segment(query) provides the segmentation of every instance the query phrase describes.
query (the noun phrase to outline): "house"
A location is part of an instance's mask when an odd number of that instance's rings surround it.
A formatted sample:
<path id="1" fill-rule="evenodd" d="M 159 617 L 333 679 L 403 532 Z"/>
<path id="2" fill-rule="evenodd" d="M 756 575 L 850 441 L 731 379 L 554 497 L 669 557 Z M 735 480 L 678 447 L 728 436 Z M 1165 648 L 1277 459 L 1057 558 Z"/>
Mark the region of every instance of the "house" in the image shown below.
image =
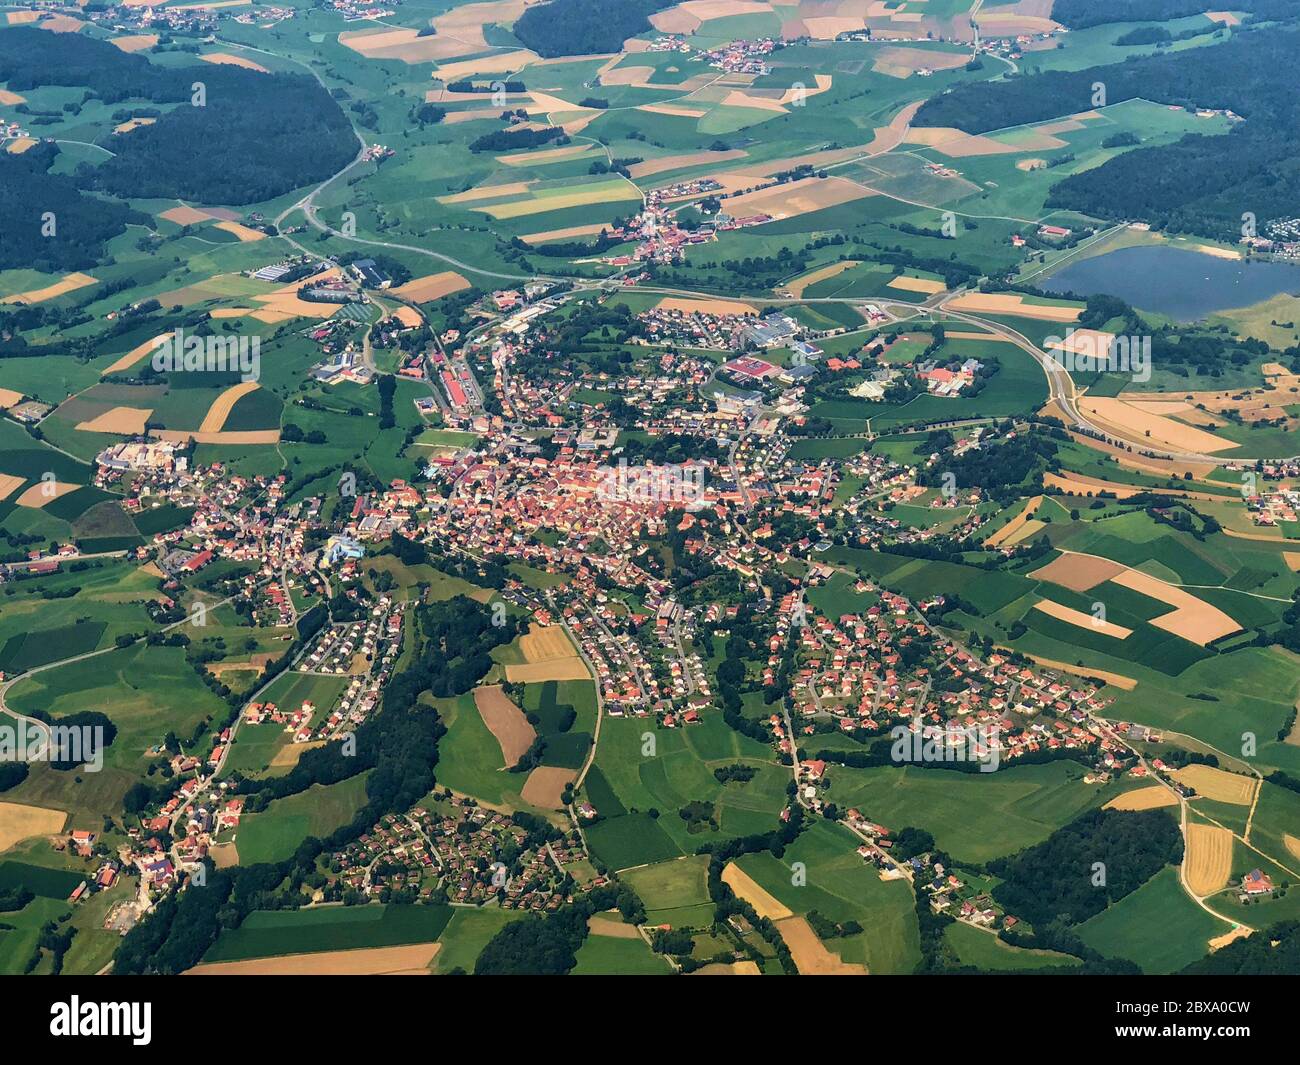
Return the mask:
<path id="1" fill-rule="evenodd" d="M 1242 887 L 1244 893 L 1251 896 L 1255 895 L 1270 894 L 1273 890 L 1273 885 L 1270 877 L 1263 873 L 1260 869 L 1256 868 L 1249 873 L 1243 878 Z"/>

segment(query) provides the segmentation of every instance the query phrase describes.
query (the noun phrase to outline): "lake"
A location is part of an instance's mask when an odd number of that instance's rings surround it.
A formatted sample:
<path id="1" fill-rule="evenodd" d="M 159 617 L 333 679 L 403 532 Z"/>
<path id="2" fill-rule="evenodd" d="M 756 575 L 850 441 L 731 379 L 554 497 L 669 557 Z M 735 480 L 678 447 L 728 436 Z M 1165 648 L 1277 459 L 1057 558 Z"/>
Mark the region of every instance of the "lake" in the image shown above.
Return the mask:
<path id="1" fill-rule="evenodd" d="M 1084 296 L 1101 293 L 1117 296 L 1137 308 L 1163 314 L 1179 321 L 1193 321 L 1213 312 L 1250 306 L 1282 293 L 1300 294 L 1300 266 L 1285 263 L 1231 260 L 1204 253 L 1164 246 L 1146 246 L 1119 249 L 1072 263 L 1039 284 L 1046 291 L 1055 293 L 1072 292 Z"/>

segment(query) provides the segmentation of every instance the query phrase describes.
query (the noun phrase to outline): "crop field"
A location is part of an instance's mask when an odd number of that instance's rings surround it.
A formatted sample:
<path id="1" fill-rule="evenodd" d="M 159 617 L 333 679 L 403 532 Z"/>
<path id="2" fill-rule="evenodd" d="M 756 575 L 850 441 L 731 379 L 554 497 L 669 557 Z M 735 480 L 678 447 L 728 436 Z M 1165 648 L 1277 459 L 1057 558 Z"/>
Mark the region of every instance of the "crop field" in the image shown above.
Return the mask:
<path id="1" fill-rule="evenodd" d="M 913 823 L 932 832 L 938 845 L 955 858 L 979 862 L 1005 855 L 1044 839 L 1054 830 L 1089 808 L 1104 805 L 1122 789 L 1116 784 L 1084 784 L 1082 768 L 1076 763 L 1060 761 L 1043 765 L 1005 766 L 991 775 L 918 767 L 856 769 L 838 766 L 831 769 L 831 794 L 839 805 L 871 810 L 879 822 L 892 829 Z"/>
<path id="2" fill-rule="evenodd" d="M 313 786 L 300 794 L 273 801 L 264 811 L 242 817 L 235 839 L 242 863 L 279 862 L 290 856 L 302 840 L 309 836 L 322 837 L 350 822 L 366 801 L 366 774 L 362 773 L 335 784 Z"/>
<path id="3" fill-rule="evenodd" d="M 389 906 L 374 904 L 356 907 L 335 906 L 293 911 L 253 911 L 238 928 L 226 930 L 204 956 L 204 964 L 334 950 L 349 950 L 398 946 L 436 941 L 447 926 L 453 912 L 450 907 L 428 906 Z"/>
<path id="4" fill-rule="evenodd" d="M 1207 953 L 1209 940 L 1229 930 L 1231 926 L 1207 913 L 1193 902 L 1181 888 L 1176 867 L 1166 867 L 1140 888 L 1079 926 L 1078 933 L 1086 944 L 1106 956 L 1126 958 L 1148 973 L 1173 973 Z"/>
<path id="5" fill-rule="evenodd" d="M 370 11 L 344 3 L 280 8 L 237 1 L 128 4 L 1 16 L 0 419 L 0 714 L 112 723 L 102 766 L 0 765 L 0 895 L 21 885 L 37 895 L 0 919 L 0 972 L 421 973 L 571 967 L 575 974 L 867 974 L 1072 971 L 1123 958 L 1152 976 L 1259 957 L 1266 926 L 1300 917 L 1300 609 L 1300 302 L 1289 245 L 1300 130 L 1288 97 L 1299 15 L 1274 1 L 1171 17 L 1165 0 L 415 0 Z M 1121 827 L 1157 823 L 1181 833 L 1116 904 L 1058 926 L 1069 892 L 1021 852 L 1039 846 L 1063 869 L 1100 822 L 1127 860 L 1162 841 Z M 888 728 L 911 718 L 997 727 L 1004 756 L 989 773 L 884 758 Z M 211 915 L 185 874 L 144 888 L 135 875 L 161 846 L 180 872 L 208 853 L 232 889 Z M 608 492 L 611 468 L 700 476 L 700 494 Z M 719 921 L 706 876 L 715 855 L 726 887 L 765 919 Z M 128 867 L 117 886 L 66 901 L 108 854 Z M 250 722 L 249 701 L 311 712 L 310 728 Z M 1085 356 L 1113 342 L 1151 363 L 1101 367 Z M 306 670 L 317 641 L 354 640 L 347 653 Z M 1241 878 L 1258 868 L 1275 886 L 1242 900 Z M 65 833 L 95 831 L 95 858 L 79 857 Z M 347 732 L 364 741 L 365 766 L 344 763 Z M 193 167 L 193 145 L 239 166 Z"/>

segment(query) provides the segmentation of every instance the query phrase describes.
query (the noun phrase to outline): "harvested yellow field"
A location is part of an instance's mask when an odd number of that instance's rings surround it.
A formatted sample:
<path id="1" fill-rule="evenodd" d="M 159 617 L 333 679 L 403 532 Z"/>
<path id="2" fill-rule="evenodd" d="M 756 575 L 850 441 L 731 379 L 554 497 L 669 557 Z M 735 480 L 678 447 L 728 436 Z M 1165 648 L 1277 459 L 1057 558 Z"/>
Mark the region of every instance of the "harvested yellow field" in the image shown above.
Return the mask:
<path id="1" fill-rule="evenodd" d="M 1069 552 L 1065 552 L 1048 564 L 1028 574 L 1035 579 L 1048 581 L 1078 592 L 1086 591 L 1125 572 L 1128 567 L 1098 556 Z"/>
<path id="2" fill-rule="evenodd" d="M 562 625 L 540 626 L 533 625 L 528 632 L 519 638 L 520 649 L 529 663 L 545 662 L 563 658 L 573 657 L 576 652 Z"/>
<path id="3" fill-rule="evenodd" d="M 98 283 L 96 279 L 84 273 L 77 272 L 65 276 L 59 281 L 45 287 L 5 297 L 0 303 L 11 304 L 33 304 L 56 298 L 90 285 Z"/>
<path id="4" fill-rule="evenodd" d="M 1027 655 L 1032 661 L 1045 668 L 1076 676 L 1095 678 L 1124 691 L 1132 691 L 1139 685 L 1135 679 L 1120 674 L 1051 659 L 1034 655 Z M 1009 651 L 1009 648 L 1002 648 Z"/>
<path id="5" fill-rule="evenodd" d="M 588 920 L 588 929 L 591 934 L 613 938 L 634 939 L 641 938 L 635 926 L 624 922 L 619 914 L 615 913 L 595 913 Z"/>
<path id="6" fill-rule="evenodd" d="M 161 212 L 159 217 L 182 226 L 197 224 L 209 220 L 212 216 L 205 212 L 187 205 L 183 205 Z"/>
<path id="7" fill-rule="evenodd" d="M 640 199 L 640 194 L 636 187 L 626 182 L 605 181 L 584 187 L 578 186 L 573 192 L 563 192 L 555 195 L 537 196 L 508 203 L 485 205 L 478 209 L 497 219 L 508 219 L 591 205 Z"/>
<path id="8" fill-rule="evenodd" d="M 6 409 L 20 402 L 23 398 L 23 393 L 11 389 L 0 387 L 0 410 Z"/>
<path id="9" fill-rule="evenodd" d="M 32 837 L 57 834 L 61 831 L 68 817 L 66 812 L 10 802 L 0 802 L 0 852 L 4 852 L 19 842 Z"/>
<path id="10" fill-rule="evenodd" d="M 123 134 L 128 133 L 137 128 L 154 124 L 157 119 L 150 117 L 142 117 L 128 120 L 115 126 L 113 130 L 114 134 Z"/>
<path id="11" fill-rule="evenodd" d="M 84 431 L 132 436 L 143 435 L 148 418 L 152 413 L 152 409 L 147 409 L 119 406 L 88 420 L 80 422 L 75 428 Z"/>
<path id="12" fill-rule="evenodd" d="M 54 481 L 41 481 L 25 490 L 15 501 L 17 505 L 36 509 L 40 509 L 64 495 L 77 490 L 81 485 Z"/>
<path id="13" fill-rule="evenodd" d="M 1288 833 L 1284 833 L 1284 843 L 1291 856 L 1296 858 L 1300 858 L 1300 839 L 1295 836 Z"/>
<path id="14" fill-rule="evenodd" d="M 523 235 L 521 239 L 528 243 L 534 244 L 548 241 L 569 240 L 590 236 L 596 236 L 610 228 L 609 223 L 597 223 L 595 224 L 576 226 Z"/>
<path id="15" fill-rule="evenodd" d="M 793 916 L 792 911 L 770 894 L 733 862 L 729 862 L 720 877 L 736 894 L 740 898 L 751 905 L 760 917 L 778 921 Z"/>
<path id="16" fill-rule="evenodd" d="M 148 49 L 157 44 L 159 37 L 155 34 L 139 34 L 112 38 L 109 42 L 123 51 L 130 53 Z"/>
<path id="17" fill-rule="evenodd" d="M 629 172 L 633 179 L 638 179 L 669 171 L 703 166 L 748 157 L 748 152 L 743 149 L 731 149 L 717 152 L 707 151 L 667 156 L 655 159 L 649 159 L 629 166 Z"/>
<path id="18" fill-rule="evenodd" d="M 484 723 L 496 739 L 501 749 L 504 762 L 507 768 L 516 765 L 532 744 L 536 737 L 536 732 L 525 716 L 522 710 L 509 699 L 500 685 L 477 687 L 474 691 L 474 702 Z"/>
<path id="19" fill-rule="evenodd" d="M 1171 584 L 1136 570 L 1129 569 L 1111 579 L 1116 583 L 1174 607 L 1172 612 L 1150 620 L 1149 623 L 1202 646 L 1222 637 L 1239 631 L 1240 625 L 1232 618 L 1219 609 Z"/>
<path id="20" fill-rule="evenodd" d="M 1121 399 L 1084 396 L 1078 402 L 1080 409 L 1101 424 L 1102 429 L 1109 427 L 1118 436 L 1147 441 L 1178 451 L 1211 454 L 1237 448 L 1237 443 L 1163 415 L 1144 411 L 1130 402 Z"/>
<path id="21" fill-rule="evenodd" d="M 1187 846 L 1184 861 L 1187 886 L 1196 894 L 1202 896 L 1215 892 L 1226 886 L 1230 875 L 1234 840 L 1231 832 L 1225 828 L 1192 822 L 1186 825 Z"/>
<path id="22" fill-rule="evenodd" d="M 994 548 L 1012 545 L 1020 540 L 1032 535 L 1044 526 L 1042 522 L 1033 520 L 1033 516 L 1043 502 L 1043 496 L 1036 496 L 1030 500 L 1021 513 L 985 540 L 985 546 Z"/>
<path id="23" fill-rule="evenodd" d="M 167 334 L 160 335 L 143 342 L 125 354 L 101 371 L 101 376 L 106 376 L 132 368 L 152 352 L 162 340 L 166 339 Z"/>
<path id="24" fill-rule="evenodd" d="M 786 284 L 784 288 L 789 294 L 797 299 L 802 297 L 806 289 L 819 282 L 837 276 L 841 273 L 859 264 L 859 260 L 844 260 L 818 268 L 803 275 Z"/>
<path id="25" fill-rule="evenodd" d="M 1010 338 L 999 334 L 987 333 L 976 331 L 945 330 L 945 336 L 949 339 L 967 339 L 987 342 L 1014 343 Z"/>
<path id="26" fill-rule="evenodd" d="M 453 124 L 490 119 L 499 119 L 500 110 L 493 108 L 470 108 L 456 111 L 449 111 L 443 120 L 443 124 Z"/>
<path id="27" fill-rule="evenodd" d="M 409 328 L 417 328 L 424 324 L 424 319 L 420 312 L 414 308 L 404 305 L 396 307 L 391 314 L 403 325 Z"/>
<path id="28" fill-rule="evenodd" d="M 696 119 L 703 118 L 708 112 L 702 109 L 670 104 L 640 104 L 636 109 L 643 112 Z"/>
<path id="29" fill-rule="evenodd" d="M 844 178 L 834 177 L 810 177 L 769 187 L 734 197 L 727 201 L 727 211 L 735 217 L 763 213 L 777 219 L 795 217 L 876 195 L 873 191 Z"/>
<path id="30" fill-rule="evenodd" d="M 393 975 L 427 975 L 430 965 L 441 947 L 437 942 L 411 945 L 299 954 L 267 958 L 202 964 L 185 971 L 182 975 L 335 975 L 344 976 Z"/>
<path id="31" fill-rule="evenodd" d="M 578 144 L 558 148 L 539 151 L 526 151 L 511 155 L 495 156 L 496 161 L 504 165 L 516 167 L 543 165 L 566 161 L 592 153 L 595 146 L 588 144 Z"/>
<path id="32" fill-rule="evenodd" d="M 471 287 L 469 282 L 461 275 L 453 271 L 446 271 L 417 278 L 391 290 L 393 294 L 416 303 L 421 303 L 433 301 L 455 292 Z"/>
<path id="33" fill-rule="evenodd" d="M 757 963 L 751 960 L 741 961 L 742 962 L 724 963 L 709 963 L 693 971 L 688 975 L 695 976 L 758 976 L 762 975 Z"/>
<path id="34" fill-rule="evenodd" d="M 292 769 L 306 752 L 324 746 L 327 741 L 315 741 L 304 743 L 287 743 L 277 751 L 269 763 L 270 768 L 279 768 Z"/>
<path id="35" fill-rule="evenodd" d="M 0 105 L 11 106 L 26 102 L 26 98 L 19 94 L 5 89 L 0 89 Z"/>
<path id="36" fill-rule="evenodd" d="M 21 154 L 34 146 L 38 143 L 36 139 L 29 137 L 18 137 L 11 140 L 7 143 L 6 150 L 8 154 Z"/>
<path id="37" fill-rule="evenodd" d="M 531 771 L 520 793 L 524 801 L 540 809 L 563 810 L 562 796 L 566 787 L 576 779 L 577 775 L 576 771 L 559 767 L 538 766 Z"/>
<path id="38" fill-rule="evenodd" d="M 417 29 L 389 29 L 376 31 L 366 30 L 341 32 L 338 37 L 339 43 L 369 59 L 397 60 L 409 64 L 432 62 L 460 57 L 472 53 L 474 48 L 464 42 L 436 35 L 419 37 Z"/>
<path id="39" fill-rule="evenodd" d="M 786 109 L 779 98 L 760 96 L 738 90 L 731 90 L 721 101 L 723 106 L 748 108 L 771 111 L 782 114 L 787 113 Z"/>
<path id="40" fill-rule="evenodd" d="M 1043 476 L 1044 486 L 1065 494 L 1085 497 L 1098 495 L 1102 491 L 1113 493 L 1116 498 L 1122 500 L 1141 493 L 1147 490 L 1128 485 L 1102 481 L 1098 479 L 1072 473 L 1058 474 L 1045 472 Z"/>
<path id="41" fill-rule="evenodd" d="M 235 235 L 240 242 L 252 242 L 266 239 L 267 234 L 261 231 L 247 227 L 235 222 L 222 220 L 215 223 L 214 227 Z"/>
<path id="42" fill-rule="evenodd" d="M 522 664 L 512 664 L 505 667 L 506 679 L 512 682 L 526 683 L 553 680 L 591 680 L 591 674 L 582 659 L 576 655 L 568 658 L 560 658 L 542 662 Z"/>
<path id="43" fill-rule="evenodd" d="M 1009 315 L 1048 321 L 1073 322 L 1077 320 L 1082 312 L 1082 307 L 1028 303 L 1023 296 L 1016 294 L 1006 294 L 972 292 L 961 295 L 945 304 L 954 310 Z"/>
<path id="44" fill-rule="evenodd" d="M 37 24 L 39 28 L 58 33 L 77 33 L 88 23 L 69 16 L 54 15 L 45 19 Z"/>
<path id="45" fill-rule="evenodd" d="M 807 17 L 783 26 L 783 36 L 790 40 L 805 35 L 814 40 L 832 41 L 842 33 L 862 32 L 866 27 L 865 19 L 861 16 L 836 16 L 832 15 Z"/>
<path id="46" fill-rule="evenodd" d="M 805 975 L 866 975 L 869 971 L 865 965 L 844 962 L 839 956 L 831 952 L 817 936 L 805 918 L 800 916 L 792 916 L 777 922 L 777 926 L 794 960 L 800 974 Z"/>
<path id="47" fill-rule="evenodd" d="M 440 63 L 435 75 L 446 83 L 481 74 L 498 74 L 513 73 L 532 63 L 538 58 L 535 52 L 525 49 L 483 56 L 450 63 Z"/>
<path id="48" fill-rule="evenodd" d="M 533 181 L 516 181 L 499 184 L 479 186 L 462 192 L 445 196 L 437 197 L 438 202 L 451 205 L 474 202 L 485 199 L 490 199 L 500 196 L 510 196 L 528 193 Z"/>
<path id="49" fill-rule="evenodd" d="M 1033 605 L 1035 609 L 1080 628 L 1090 629 L 1112 638 L 1125 639 L 1133 633 L 1131 629 L 1098 619 L 1093 615 L 1070 608 L 1050 600 L 1040 600 Z"/>
<path id="50" fill-rule="evenodd" d="M 970 134 L 954 127 L 934 127 L 918 128 L 914 127 L 909 129 L 903 139 L 908 143 L 928 146 L 951 158 L 963 158 L 1016 153 L 1024 150 L 1027 144 L 1007 144 L 984 135 Z"/>
<path id="51" fill-rule="evenodd" d="M 231 65 L 263 73 L 270 73 L 267 68 L 249 59 L 229 53 L 220 52 L 201 55 L 199 58 L 207 62 L 220 65 Z"/>
<path id="52" fill-rule="evenodd" d="M 1250 805 L 1253 800 L 1258 781 L 1255 777 L 1236 774 L 1211 766 L 1192 764 L 1169 773 L 1178 782 L 1194 789 L 1198 795 L 1215 801 L 1236 805 Z"/>
<path id="53" fill-rule="evenodd" d="M 250 381 L 231 386 L 215 399 L 203 419 L 199 429 L 199 433 L 215 433 L 221 431 L 231 411 L 240 398 L 260 388 L 256 381 Z"/>
<path id="54" fill-rule="evenodd" d="M 1161 785 L 1153 785 L 1126 792 L 1109 801 L 1103 808 L 1127 811 L 1137 811 L 1161 808 L 1178 805 L 1178 799 L 1170 789 Z"/>
<path id="55" fill-rule="evenodd" d="M 1075 328 L 1067 331 L 1067 336 L 1053 340 L 1045 345 L 1046 350 L 1062 351 L 1094 357 L 1104 357 L 1108 355 L 1115 337 L 1113 333 L 1089 329 Z"/>
<path id="56" fill-rule="evenodd" d="M 1283 556 L 1289 568 L 1293 571 L 1300 572 L 1300 553 L 1290 552 L 1286 552 Z"/>
<path id="57" fill-rule="evenodd" d="M 685 314 L 697 313 L 719 315 L 757 315 L 759 309 L 751 304 L 734 300 L 702 298 L 665 297 L 656 306 L 656 310 L 671 311 L 679 311 Z"/>
<path id="58" fill-rule="evenodd" d="M 25 478 L 7 474 L 0 473 L 0 501 L 5 500 L 25 482 Z"/>
<path id="59" fill-rule="evenodd" d="M 1238 939 L 1250 937 L 1254 930 L 1244 925 L 1235 925 L 1232 930 L 1209 940 L 1208 944 L 1210 952 L 1214 952 Z"/>
<path id="60" fill-rule="evenodd" d="M 280 430 L 269 430 L 200 432 L 184 430 L 159 430 L 152 433 L 159 439 L 179 443 L 185 443 L 191 440 L 205 444 L 243 445 L 276 444 L 280 438 Z"/>
<path id="61" fill-rule="evenodd" d="M 7 13 L 7 23 L 10 25 L 17 25 L 28 24 L 37 21 L 41 16 L 42 12 L 33 10 L 31 11 L 12 11 Z"/>
<path id="62" fill-rule="evenodd" d="M 900 275 L 891 279 L 888 283 L 888 287 L 894 288 L 905 291 L 933 294 L 945 291 L 946 286 L 942 281 L 911 277 L 904 275 Z"/>
<path id="63" fill-rule="evenodd" d="M 485 0 L 485 2 L 473 3 L 457 7 L 433 19 L 433 24 L 438 34 L 463 42 L 473 50 L 486 50 L 490 47 L 484 35 L 484 27 L 493 24 L 511 24 L 519 18 L 527 8 L 540 0 Z"/>
<path id="64" fill-rule="evenodd" d="M 967 52 L 944 52 L 889 44 L 874 50 L 873 69 L 879 72 L 892 73 L 900 70 L 906 77 L 921 70 L 947 70 L 964 66 L 970 60 Z"/>

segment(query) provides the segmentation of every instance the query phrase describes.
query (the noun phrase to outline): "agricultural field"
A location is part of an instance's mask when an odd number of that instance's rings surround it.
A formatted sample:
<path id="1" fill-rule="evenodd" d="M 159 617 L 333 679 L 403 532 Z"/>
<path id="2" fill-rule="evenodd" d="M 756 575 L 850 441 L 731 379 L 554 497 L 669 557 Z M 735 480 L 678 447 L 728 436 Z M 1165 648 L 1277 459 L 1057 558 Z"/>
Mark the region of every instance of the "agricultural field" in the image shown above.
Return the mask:
<path id="1" fill-rule="evenodd" d="M 1300 12 L 1273 0 L 1207 13 L 1170 0 L 400 0 L 390 4 L 128 3 L 0 15 L 0 772 L 0 973 L 724 975 L 1145 974 L 1295 968 L 1300 868 L 1300 187 L 1293 71 Z M 1098 851 L 1111 869 L 1105 898 L 1069 879 Z"/>

